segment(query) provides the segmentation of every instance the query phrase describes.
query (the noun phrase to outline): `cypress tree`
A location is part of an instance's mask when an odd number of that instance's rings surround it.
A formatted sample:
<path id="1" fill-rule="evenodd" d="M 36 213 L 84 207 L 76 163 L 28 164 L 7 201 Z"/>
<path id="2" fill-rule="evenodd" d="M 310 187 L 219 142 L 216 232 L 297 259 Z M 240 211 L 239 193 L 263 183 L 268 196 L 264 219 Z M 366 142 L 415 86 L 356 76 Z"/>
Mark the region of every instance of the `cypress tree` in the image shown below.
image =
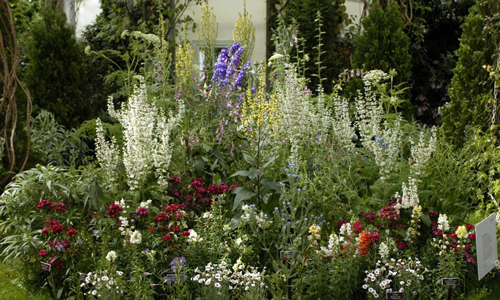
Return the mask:
<path id="1" fill-rule="evenodd" d="M 462 26 L 463 30 L 458 51 L 458 61 L 453 76 L 449 93 L 451 101 L 448 107 L 443 109 L 443 128 L 450 139 L 454 144 L 461 145 L 464 140 L 464 131 L 468 125 L 478 127 L 483 130 L 488 129 L 492 123 L 493 116 L 498 124 L 498 109 L 493 96 L 495 81 L 490 75 L 490 71 L 498 70 L 497 60 L 499 55 L 500 25 L 500 2 L 495 0 L 480 0 L 470 9 L 469 14 Z"/>
<path id="2" fill-rule="evenodd" d="M 84 93 L 86 86 L 86 75 L 83 57 L 84 53 L 74 37 L 74 28 L 67 26 L 64 12 L 48 8 L 41 11 L 40 18 L 32 23 L 26 43 L 26 54 L 29 60 L 24 79 L 32 95 L 34 110 L 35 115 L 39 110 L 44 109 L 54 113 L 57 122 L 67 127 L 76 127 L 88 116 L 88 107 Z"/>
<path id="3" fill-rule="evenodd" d="M 384 8 L 376 2 L 372 5 L 368 16 L 362 20 L 363 32 L 356 39 L 356 47 L 353 58 L 353 67 L 368 70 L 378 69 L 388 73 L 391 69 L 395 69 L 398 73 L 394 83 L 397 84 L 411 81 L 411 57 L 409 53 L 410 40 L 404 31 L 405 25 L 403 20 L 400 14 L 398 4 L 393 2 Z"/>

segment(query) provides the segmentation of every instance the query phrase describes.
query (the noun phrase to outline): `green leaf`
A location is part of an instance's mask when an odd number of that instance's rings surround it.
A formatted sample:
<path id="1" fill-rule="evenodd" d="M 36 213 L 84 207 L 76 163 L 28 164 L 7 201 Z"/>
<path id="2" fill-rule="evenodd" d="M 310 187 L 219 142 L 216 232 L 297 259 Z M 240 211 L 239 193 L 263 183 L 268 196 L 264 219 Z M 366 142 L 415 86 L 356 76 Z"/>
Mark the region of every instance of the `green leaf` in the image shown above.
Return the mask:
<path id="1" fill-rule="evenodd" d="M 249 155 L 250 154 L 243 153 L 244 158 L 247 163 L 248 163 L 252 166 L 256 166 L 257 164 L 257 163 L 256 159 Z"/>
<path id="2" fill-rule="evenodd" d="M 238 227 L 240 223 L 242 215 L 242 212 L 238 212 L 240 213 L 236 213 L 232 218 L 230 222 L 232 230 Z"/>
<path id="3" fill-rule="evenodd" d="M 273 162 L 275 161 L 273 160 L 277 160 L 275 159 L 279 157 L 278 156 L 275 156 L 271 157 L 269 161 L 263 165 L 261 169 L 265 169 L 266 168 Z"/>
<path id="4" fill-rule="evenodd" d="M 247 200 L 255 196 L 256 194 L 255 192 L 249 189 L 241 187 L 237 187 L 232 193 L 236 195 L 233 206 L 233 212 L 235 211 L 239 211 L 243 205 L 243 201 Z"/>
<path id="5" fill-rule="evenodd" d="M 229 177 L 239 176 L 242 176 L 247 177 L 252 180 L 254 180 L 261 172 L 256 170 L 255 168 L 252 168 L 248 170 L 242 170 L 238 171 Z"/>
<path id="6" fill-rule="evenodd" d="M 431 221 L 429 215 L 422 215 L 420 218 L 424 224 L 428 227 L 430 227 L 431 223 Z"/>

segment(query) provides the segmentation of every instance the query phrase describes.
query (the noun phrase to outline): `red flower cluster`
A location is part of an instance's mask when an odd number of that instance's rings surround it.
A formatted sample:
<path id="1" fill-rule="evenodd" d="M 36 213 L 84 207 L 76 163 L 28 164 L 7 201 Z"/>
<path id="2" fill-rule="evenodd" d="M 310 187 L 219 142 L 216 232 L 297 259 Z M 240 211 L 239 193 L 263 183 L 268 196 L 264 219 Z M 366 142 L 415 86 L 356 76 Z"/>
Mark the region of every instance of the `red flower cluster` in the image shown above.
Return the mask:
<path id="1" fill-rule="evenodd" d="M 393 205 L 382 208 L 380 215 L 379 213 L 379 218 L 384 219 L 393 220 L 397 220 L 399 219 L 399 215 L 397 210 Z"/>
<path id="2" fill-rule="evenodd" d="M 50 200 L 42 200 L 38 202 L 37 207 L 39 210 L 42 209 L 46 207 L 51 208 L 52 204 Z"/>
<path id="3" fill-rule="evenodd" d="M 182 193 L 180 193 L 182 192 L 176 189 L 175 189 L 171 191 L 170 190 L 170 194 L 175 197 L 178 198 L 180 197 Z"/>
<path id="4" fill-rule="evenodd" d="M 66 204 L 59 202 L 52 204 L 53 203 L 49 200 L 42 200 L 38 202 L 37 207 L 39 210 L 44 208 L 48 208 L 52 210 L 60 211 L 64 212 L 68 209 L 67 208 Z"/>
<path id="5" fill-rule="evenodd" d="M 158 226 L 162 223 L 160 222 L 168 222 L 168 221 L 170 217 L 167 213 L 162 213 L 164 212 L 160 213 L 156 216 L 154 220 L 156 221 Z"/>
<path id="6" fill-rule="evenodd" d="M 67 208 L 66 204 L 65 204 L 61 202 L 57 202 L 52 205 L 52 208 L 53 210 L 65 212 L 67 209 Z"/>
<path id="7" fill-rule="evenodd" d="M 195 192 L 196 196 L 200 197 L 204 197 L 203 196 L 208 194 L 209 192 L 208 190 L 200 187 L 201 188 L 198 188 Z"/>
<path id="8" fill-rule="evenodd" d="M 172 240 L 172 236 L 169 234 L 164 234 L 166 235 L 162 236 L 162 240 L 165 242 L 171 240 Z"/>
<path id="9" fill-rule="evenodd" d="M 396 242 L 397 248 L 401 250 L 405 249 L 405 245 L 404 242 L 397 240 Z"/>
<path id="10" fill-rule="evenodd" d="M 56 234 L 62 232 L 63 230 L 63 228 L 61 224 L 55 220 L 49 220 L 45 222 L 45 226 L 50 230 L 52 234 Z M 43 230 L 42 228 L 42 232 L 43 234 Z"/>
<path id="11" fill-rule="evenodd" d="M 191 182 L 190 186 L 195 189 L 197 189 L 202 186 L 203 180 L 200 178 L 195 179 L 193 182 Z"/>
<path id="12" fill-rule="evenodd" d="M 48 263 L 53 266 L 57 269 L 61 269 L 64 265 L 65 264 L 61 261 L 57 261 L 58 256 L 54 254 L 50 260 L 49 259 Z"/>
<path id="13" fill-rule="evenodd" d="M 359 234 L 361 231 L 363 227 L 363 225 L 357 220 L 352 226 L 353 231 L 354 229 L 355 234 Z"/>
<path id="14" fill-rule="evenodd" d="M 107 211 L 110 217 L 110 218 L 114 218 L 120 216 L 120 211 L 124 210 L 122 209 L 124 208 L 115 203 L 111 203 L 108 208 Z"/>
<path id="15" fill-rule="evenodd" d="M 165 211 L 174 212 L 178 211 L 180 209 L 180 205 L 176 203 L 172 203 L 174 204 L 169 204 L 165 209 Z"/>
<path id="16" fill-rule="evenodd" d="M 139 207 L 136 211 L 137 214 L 143 217 L 147 217 L 149 214 L 149 212 L 147 208 L 145 207 Z"/>
<path id="17" fill-rule="evenodd" d="M 222 183 L 218 186 L 216 186 L 212 184 L 209 186 L 208 191 L 213 194 L 220 194 L 224 193 L 228 190 L 229 186 L 225 183 Z"/>
<path id="18" fill-rule="evenodd" d="M 178 177 L 174 176 L 170 178 L 169 177 L 169 182 L 174 183 L 182 183 L 181 179 Z"/>
<path id="19" fill-rule="evenodd" d="M 76 229 L 72 228 L 69 228 L 67 231 L 67 236 L 69 237 L 77 234 L 77 233 Z"/>

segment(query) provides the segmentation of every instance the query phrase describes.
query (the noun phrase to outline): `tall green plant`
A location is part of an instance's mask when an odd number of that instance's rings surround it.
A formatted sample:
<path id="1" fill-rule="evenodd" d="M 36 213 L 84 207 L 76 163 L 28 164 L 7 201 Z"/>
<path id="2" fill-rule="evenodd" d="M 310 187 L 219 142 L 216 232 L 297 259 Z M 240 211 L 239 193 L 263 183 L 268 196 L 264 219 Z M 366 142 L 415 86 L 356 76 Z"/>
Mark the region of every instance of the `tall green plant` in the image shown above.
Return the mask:
<path id="1" fill-rule="evenodd" d="M 197 32 L 200 43 L 200 49 L 202 52 L 204 57 L 203 66 L 204 78 L 210 80 L 213 74 L 215 50 L 215 45 L 218 33 L 218 25 L 215 14 L 213 12 L 213 5 L 209 10 L 208 3 L 201 7 L 201 25 Z"/>
<path id="2" fill-rule="evenodd" d="M 495 83 L 495 76 L 490 76 L 490 72 L 498 69 L 497 60 L 500 54 L 498 50 L 500 45 L 500 5 L 499 1 L 480 0 L 471 8 L 470 13 L 462 27 L 463 32 L 458 53 L 459 58 L 451 84 L 450 95 L 451 101 L 448 108 L 443 110 L 443 127 L 447 135 L 454 144 L 461 145 L 464 141 L 464 132 L 467 125 L 478 126 L 483 131 L 492 125 L 498 125 L 498 108 L 497 101 L 493 95 Z M 489 70 L 487 65 L 493 65 Z"/>
<path id="3" fill-rule="evenodd" d="M 246 62 L 249 60 L 253 52 L 255 44 L 255 27 L 251 20 L 251 15 L 249 15 L 246 9 L 246 2 L 244 2 L 244 10 L 243 14 L 239 13 L 239 17 L 236 23 L 235 28 L 233 31 L 233 43 L 239 42 L 245 49 L 245 50 L 241 57 L 241 61 Z"/>
<path id="4" fill-rule="evenodd" d="M 388 73 L 392 69 L 396 69 L 397 75 L 394 79 L 394 85 L 411 81 L 411 57 L 409 53 L 410 40 L 404 31 L 404 23 L 396 3 L 392 3 L 385 8 L 379 7 L 375 2 L 371 7 L 369 15 L 363 19 L 363 33 L 356 38 L 356 48 L 353 58 L 353 67 L 368 70 L 373 70 L 378 69 Z"/>
<path id="5" fill-rule="evenodd" d="M 317 47 L 321 42 L 321 48 L 323 52 L 321 56 L 320 65 L 325 68 L 321 72 L 321 77 L 326 79 L 323 84 L 326 93 L 330 93 L 333 87 L 332 80 L 337 77 L 341 70 L 345 68 L 344 61 L 338 50 L 340 44 L 340 39 L 339 35 L 343 26 L 350 24 L 349 16 L 346 14 L 345 0 L 291 0 L 287 1 L 279 0 L 273 0 L 271 3 L 271 21 L 272 31 L 280 31 L 280 23 L 279 19 L 281 15 L 286 20 L 285 27 L 289 26 L 295 22 L 299 30 L 287 42 L 291 44 L 296 43 L 297 39 L 304 39 L 304 56 L 309 58 L 305 63 L 306 69 L 306 76 L 310 82 L 309 86 L 312 90 L 316 90 L 320 81 L 320 77 L 316 76 L 318 72 Z M 327 29 L 320 35 L 318 35 L 317 13 L 320 12 L 322 19 L 322 28 Z M 276 46 L 272 51 L 278 51 Z"/>
<path id="6" fill-rule="evenodd" d="M 62 11 L 47 9 L 41 11 L 40 18 L 32 24 L 29 36 L 26 42 L 26 49 L 29 62 L 24 79 L 33 99 L 34 110 L 46 109 L 54 114 L 57 121 L 67 127 L 75 127 L 85 120 L 88 115 L 88 108 L 85 89 L 87 80 L 83 57 L 83 50 L 74 38 L 74 28 L 69 27 L 66 23 L 66 17 Z"/>

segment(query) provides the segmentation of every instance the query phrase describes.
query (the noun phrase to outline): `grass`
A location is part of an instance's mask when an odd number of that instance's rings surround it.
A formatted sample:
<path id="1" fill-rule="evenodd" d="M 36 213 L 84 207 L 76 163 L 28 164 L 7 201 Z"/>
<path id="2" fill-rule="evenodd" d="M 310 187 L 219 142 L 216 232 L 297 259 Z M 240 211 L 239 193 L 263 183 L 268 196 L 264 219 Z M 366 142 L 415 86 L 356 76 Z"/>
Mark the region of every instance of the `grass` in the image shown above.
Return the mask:
<path id="1" fill-rule="evenodd" d="M 0 263 L 0 300 L 44 300 L 48 300 L 52 299 L 48 291 L 35 291 L 29 288 L 27 288 L 23 285 L 21 280 L 21 276 L 17 270 L 7 263 Z"/>

